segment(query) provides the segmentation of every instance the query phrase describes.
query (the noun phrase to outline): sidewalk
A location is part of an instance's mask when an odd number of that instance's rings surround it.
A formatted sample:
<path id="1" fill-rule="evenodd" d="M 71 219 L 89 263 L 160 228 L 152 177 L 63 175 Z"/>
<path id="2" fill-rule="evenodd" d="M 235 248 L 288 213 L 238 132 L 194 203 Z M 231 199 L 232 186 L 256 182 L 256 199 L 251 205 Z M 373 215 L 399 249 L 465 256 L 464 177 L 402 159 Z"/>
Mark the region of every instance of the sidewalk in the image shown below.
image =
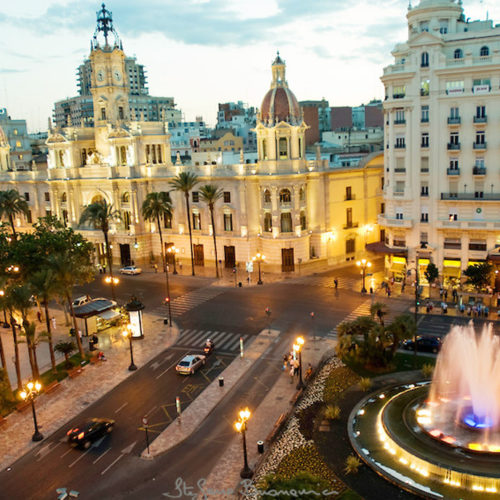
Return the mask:
<path id="1" fill-rule="evenodd" d="M 117 337 L 106 351 L 107 361 L 85 366 L 81 375 L 73 379 L 67 378 L 60 382 L 60 388 L 49 394 L 43 394 L 36 399 L 37 417 L 42 434 L 47 437 L 88 406 L 114 388 L 132 373 L 128 369 L 130 358 L 128 341 Z M 22 413 L 14 412 L 7 417 L 7 423 L 0 428 L 0 468 L 5 468 L 37 445 L 30 440 L 34 429 L 30 410 Z M 163 324 L 163 317 L 144 314 L 144 339 L 134 341 L 134 361 L 140 368 L 160 352 L 176 342 L 179 332 L 175 323 L 171 328 Z M 106 384 L 101 383 L 106 379 Z"/>

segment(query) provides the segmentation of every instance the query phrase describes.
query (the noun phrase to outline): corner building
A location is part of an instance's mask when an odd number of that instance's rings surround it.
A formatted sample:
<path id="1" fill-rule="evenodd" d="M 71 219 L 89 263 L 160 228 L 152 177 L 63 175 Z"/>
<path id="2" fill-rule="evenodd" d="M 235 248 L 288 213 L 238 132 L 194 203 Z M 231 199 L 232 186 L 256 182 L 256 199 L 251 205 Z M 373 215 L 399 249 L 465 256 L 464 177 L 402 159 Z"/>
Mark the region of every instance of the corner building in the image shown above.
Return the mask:
<path id="1" fill-rule="evenodd" d="M 125 265 L 132 261 L 139 265 L 148 266 L 154 256 L 158 259 L 160 252 L 157 224 L 142 220 L 141 207 L 147 193 L 155 191 L 171 191 L 169 181 L 183 171 L 190 171 L 199 176 L 199 186 L 213 182 L 224 190 L 224 196 L 216 205 L 215 219 L 219 257 L 225 267 L 244 267 L 258 251 L 266 256 L 264 271 L 293 272 L 299 264 L 321 269 L 328 265 L 340 264 L 363 255 L 366 243 L 378 239 L 377 219 L 382 199 L 382 156 L 374 154 L 364 164 L 354 168 L 332 168 L 323 160 L 306 161 L 304 135 L 307 127 L 297 100 L 289 88 L 285 76 L 286 65 L 279 56 L 273 61 L 271 87 L 264 97 L 255 128 L 258 148 L 258 161 L 246 164 L 241 151 L 239 163 L 228 165 L 208 161 L 203 165 L 182 164 L 179 154 L 172 163 L 168 121 L 147 121 L 130 112 L 128 81 L 126 77 L 126 57 L 118 40 L 110 44 L 105 36 L 105 44 L 94 41 L 90 55 L 91 69 L 90 89 L 93 101 L 94 123 L 92 127 L 68 126 L 50 129 L 47 141 L 49 152 L 47 169 L 29 172 L 7 171 L 3 166 L 0 175 L 0 189 L 15 188 L 26 197 L 30 206 L 29 221 L 50 213 L 79 230 L 97 246 L 96 261 L 105 262 L 101 232 L 77 226 L 83 207 L 103 197 L 121 212 L 121 219 L 111 226 L 112 251 L 115 263 Z M 190 194 L 190 218 L 192 223 L 195 264 L 201 266 L 215 266 L 210 212 L 195 189 Z M 188 265 L 190 258 L 189 239 L 183 194 L 171 192 L 174 208 L 173 218 L 162 221 L 165 243 L 179 248 L 179 260 Z M 16 224 L 27 229 L 27 220 L 18 217 Z"/>
<path id="2" fill-rule="evenodd" d="M 500 153 L 500 26 L 489 20 L 468 22 L 465 17 L 461 0 L 421 0 L 417 7 L 408 9 L 408 41 L 396 45 L 392 53 L 395 63 L 385 68 L 382 78 L 385 88 L 385 193 L 386 213 L 379 216 L 379 223 L 384 229 L 387 255 L 386 266 L 390 273 L 402 275 L 419 261 L 421 276 L 430 260 L 438 266 L 444 284 L 458 285 L 464 270 L 472 263 L 499 259 L 500 233 L 500 182 L 498 164 Z"/>

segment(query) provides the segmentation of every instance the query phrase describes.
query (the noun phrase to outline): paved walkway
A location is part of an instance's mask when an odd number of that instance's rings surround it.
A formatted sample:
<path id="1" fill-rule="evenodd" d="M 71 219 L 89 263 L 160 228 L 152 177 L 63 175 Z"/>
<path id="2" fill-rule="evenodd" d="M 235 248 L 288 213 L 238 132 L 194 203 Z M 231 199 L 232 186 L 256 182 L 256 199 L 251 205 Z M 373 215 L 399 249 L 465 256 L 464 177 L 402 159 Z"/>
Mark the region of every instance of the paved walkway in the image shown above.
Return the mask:
<path id="1" fill-rule="evenodd" d="M 73 379 L 67 378 L 60 382 L 60 388 L 49 394 L 42 394 L 36 401 L 37 417 L 42 434 L 49 435 L 116 386 L 132 373 L 128 369 L 130 358 L 128 341 L 120 337 L 118 332 L 114 338 L 110 338 L 109 349 L 99 347 L 106 353 L 107 361 L 92 365 L 85 365 L 82 374 Z M 7 424 L 0 428 L 0 468 L 5 468 L 37 445 L 31 441 L 33 424 L 30 410 L 21 413 L 13 412 L 7 418 Z M 144 339 L 134 341 L 134 360 L 137 366 L 141 367 L 163 350 L 176 342 L 179 331 L 175 324 L 171 328 L 163 324 L 163 318 L 144 313 Z"/>

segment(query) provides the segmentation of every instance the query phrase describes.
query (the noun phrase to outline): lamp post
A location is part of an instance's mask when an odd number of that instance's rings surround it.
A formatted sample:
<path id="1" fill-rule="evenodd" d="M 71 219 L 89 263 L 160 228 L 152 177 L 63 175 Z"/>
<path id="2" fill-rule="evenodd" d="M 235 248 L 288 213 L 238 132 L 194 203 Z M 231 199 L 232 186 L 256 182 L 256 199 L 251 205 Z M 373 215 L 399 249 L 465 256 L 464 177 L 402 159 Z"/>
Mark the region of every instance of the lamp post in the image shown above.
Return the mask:
<path id="1" fill-rule="evenodd" d="M 414 326 L 414 368 L 417 369 L 417 325 L 418 317 L 419 295 L 419 290 L 420 286 L 419 281 L 419 257 L 417 251 L 416 256 L 416 264 L 415 271 L 416 275 L 415 288 L 415 300 L 414 321 L 415 325 Z"/>
<path id="2" fill-rule="evenodd" d="M 133 371 L 137 370 L 137 366 L 134 363 L 133 357 L 132 336 L 132 328 L 131 323 L 127 324 L 127 329 L 122 332 L 123 337 L 129 339 L 130 354 L 130 358 L 131 362 L 129 367 L 129 371 Z"/>
<path id="3" fill-rule="evenodd" d="M 265 256 L 259 252 L 252 259 L 252 261 L 257 262 L 258 266 L 258 279 L 257 283 L 258 285 L 262 285 L 263 283 L 261 277 L 261 262 L 262 264 L 265 260 Z"/>
<path id="4" fill-rule="evenodd" d="M 6 308 L 4 306 L 3 308 L 4 321 L 3 326 L 5 328 L 9 328 L 10 326 L 7 320 L 6 312 Z M 0 290 L 0 298 L 2 298 L 6 295 L 5 294 L 4 290 Z"/>
<path id="5" fill-rule="evenodd" d="M 176 254 L 178 254 L 180 250 L 173 245 L 167 248 L 167 253 L 171 254 L 173 257 L 173 265 L 174 269 L 173 270 L 173 274 L 176 275 L 178 274 L 176 267 Z"/>
<path id="6" fill-rule="evenodd" d="M 373 264 L 365 259 L 360 260 L 362 261 L 357 261 L 356 265 L 362 269 L 362 279 L 363 281 L 362 286 L 361 293 L 366 293 L 367 291 L 365 286 L 366 270 L 366 269 L 371 267 L 372 265 Z"/>
<path id="7" fill-rule="evenodd" d="M 253 476 L 253 472 L 250 468 L 248 464 L 247 452 L 246 443 L 246 422 L 250 419 L 251 414 L 248 408 L 240 411 L 239 414 L 239 419 L 235 422 L 234 426 L 237 432 L 241 432 L 242 436 L 243 449 L 244 465 L 240 472 L 240 477 L 245 479 L 249 479 Z"/>
<path id="8" fill-rule="evenodd" d="M 111 285 L 111 291 L 113 300 L 116 301 L 115 286 L 116 285 L 118 285 L 120 281 L 119 278 L 115 277 L 112 275 L 104 277 L 104 282 Z"/>
<path id="9" fill-rule="evenodd" d="M 303 337 L 298 337 L 296 340 L 296 344 L 293 345 L 293 350 L 298 353 L 299 363 L 299 381 L 296 387 L 298 389 L 296 390 L 304 389 L 305 385 L 302 378 L 302 348 L 305 342 Z"/>
<path id="10" fill-rule="evenodd" d="M 169 282 L 169 278 L 168 263 L 163 261 L 166 278 L 166 288 L 167 296 L 165 300 L 167 304 L 168 308 L 168 315 L 169 325 L 171 328 L 172 324 L 172 319 L 171 304 L 170 289 Z M 174 262 L 175 260 L 175 254 L 174 256 Z"/>
<path id="11" fill-rule="evenodd" d="M 30 401 L 31 404 L 35 431 L 32 437 L 32 441 L 37 442 L 43 440 L 43 435 L 39 432 L 34 402 L 35 397 L 38 395 L 41 389 L 41 383 L 37 381 L 29 381 L 23 391 L 19 394 L 24 401 Z"/>

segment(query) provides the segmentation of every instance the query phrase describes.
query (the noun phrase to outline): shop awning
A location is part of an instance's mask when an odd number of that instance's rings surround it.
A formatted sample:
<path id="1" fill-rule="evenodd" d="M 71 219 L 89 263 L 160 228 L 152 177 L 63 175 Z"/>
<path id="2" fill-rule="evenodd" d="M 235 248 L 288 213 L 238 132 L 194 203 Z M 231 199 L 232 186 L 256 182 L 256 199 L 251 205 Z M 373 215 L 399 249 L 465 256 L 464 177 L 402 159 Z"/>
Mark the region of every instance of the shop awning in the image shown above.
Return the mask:
<path id="1" fill-rule="evenodd" d="M 443 267 L 443 275 L 449 277 L 453 277 L 460 278 L 461 272 L 462 271 L 458 268 L 454 267 Z"/>
<path id="2" fill-rule="evenodd" d="M 370 243 L 365 246 L 365 250 L 377 253 L 389 254 L 398 255 L 405 255 L 406 257 L 407 252 L 407 248 L 403 247 L 391 247 L 387 246 L 384 242 L 380 241 L 378 242 Z"/>
<path id="3" fill-rule="evenodd" d="M 74 308 L 74 312 L 76 317 L 81 318 L 88 318 L 94 316 L 112 308 L 116 306 L 116 302 L 103 298 L 98 298 L 91 301 L 80 306 Z"/>
<path id="4" fill-rule="evenodd" d="M 111 309 L 109 309 L 98 314 L 99 317 L 105 320 L 111 320 L 121 316 L 122 315 L 118 312 Z"/>
<path id="5" fill-rule="evenodd" d="M 500 263 L 500 253 L 490 253 L 488 256 L 488 260 L 496 263 Z"/>
<path id="6" fill-rule="evenodd" d="M 394 263 L 391 265 L 390 272 L 397 273 L 404 273 L 405 269 L 405 265 L 401 263 Z"/>

